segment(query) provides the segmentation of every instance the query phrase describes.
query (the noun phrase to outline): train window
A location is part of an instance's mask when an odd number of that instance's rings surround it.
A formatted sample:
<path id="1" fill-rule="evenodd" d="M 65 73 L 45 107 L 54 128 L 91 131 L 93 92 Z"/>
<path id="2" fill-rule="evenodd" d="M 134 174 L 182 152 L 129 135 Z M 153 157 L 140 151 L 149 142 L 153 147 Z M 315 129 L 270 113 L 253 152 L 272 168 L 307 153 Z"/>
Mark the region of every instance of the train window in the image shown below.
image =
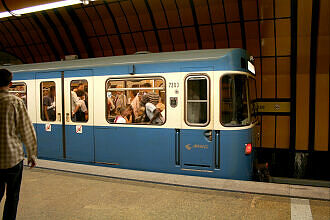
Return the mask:
<path id="1" fill-rule="evenodd" d="M 250 77 L 249 78 L 249 95 L 250 111 L 252 123 L 253 122 L 257 120 L 257 115 L 256 117 L 257 111 L 256 100 L 257 96 L 256 91 L 257 93 L 256 86 L 256 80 L 254 78 Z"/>
<path id="2" fill-rule="evenodd" d="M 186 88 L 185 107 L 186 105 L 185 116 L 185 120 L 188 125 L 197 126 L 206 126 L 209 122 L 209 79 L 207 76 L 199 75 L 191 75 L 186 78 L 186 82 L 185 84 Z"/>
<path id="3" fill-rule="evenodd" d="M 22 99 L 25 104 L 26 108 L 27 106 L 27 87 L 25 83 L 19 82 L 21 83 L 12 83 L 12 85 L 9 89 L 9 93 L 13 94 L 18 97 Z"/>
<path id="4" fill-rule="evenodd" d="M 250 120 L 248 106 L 247 87 L 248 89 L 248 77 L 245 75 L 234 74 L 230 74 L 222 77 L 221 82 L 221 115 L 220 120 L 223 125 L 229 127 L 250 125 Z"/>
<path id="5" fill-rule="evenodd" d="M 88 120 L 88 84 L 87 80 L 74 80 L 70 82 L 71 100 L 71 120 L 74 122 L 87 122 Z"/>
<path id="6" fill-rule="evenodd" d="M 41 82 L 40 86 L 41 100 L 41 119 L 44 121 L 55 121 L 56 119 L 56 87 L 55 82 L 51 81 L 47 81 L 49 82 Z"/>
<path id="7" fill-rule="evenodd" d="M 109 123 L 136 124 L 146 124 L 161 125 L 165 123 L 165 117 L 166 107 L 165 103 L 166 99 L 165 84 L 165 79 L 158 77 L 151 78 L 136 78 L 114 79 L 108 79 L 106 83 L 106 118 Z"/>

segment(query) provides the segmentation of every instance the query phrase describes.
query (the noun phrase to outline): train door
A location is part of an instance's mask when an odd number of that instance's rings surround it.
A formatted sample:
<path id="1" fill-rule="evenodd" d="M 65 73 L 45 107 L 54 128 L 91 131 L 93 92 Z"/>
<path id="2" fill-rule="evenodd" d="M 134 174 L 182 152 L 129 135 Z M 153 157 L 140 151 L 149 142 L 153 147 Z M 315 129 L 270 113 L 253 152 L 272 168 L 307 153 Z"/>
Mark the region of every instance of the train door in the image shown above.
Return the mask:
<path id="1" fill-rule="evenodd" d="M 214 154 L 215 132 L 213 131 L 212 112 L 213 103 L 210 101 L 213 93 L 211 89 L 211 80 L 214 75 L 210 73 L 208 74 L 189 74 L 185 79 L 185 100 L 184 115 L 185 123 L 183 124 L 183 128 L 180 132 L 180 134 L 181 167 L 187 169 L 193 169 L 204 170 L 214 169 Z"/>
<path id="2" fill-rule="evenodd" d="M 94 136 L 93 123 L 94 125 L 93 110 L 94 99 L 93 90 L 93 78 L 91 70 L 78 70 L 74 71 L 64 71 L 64 89 L 65 111 L 65 149 L 66 159 L 71 160 L 89 162 L 94 161 Z"/>
<path id="3" fill-rule="evenodd" d="M 63 143 L 62 108 L 62 99 L 61 72 L 45 72 L 43 73 L 36 73 L 36 92 L 36 101 L 37 121 L 36 127 L 38 142 L 38 156 L 48 158 L 59 159 L 63 157 Z"/>

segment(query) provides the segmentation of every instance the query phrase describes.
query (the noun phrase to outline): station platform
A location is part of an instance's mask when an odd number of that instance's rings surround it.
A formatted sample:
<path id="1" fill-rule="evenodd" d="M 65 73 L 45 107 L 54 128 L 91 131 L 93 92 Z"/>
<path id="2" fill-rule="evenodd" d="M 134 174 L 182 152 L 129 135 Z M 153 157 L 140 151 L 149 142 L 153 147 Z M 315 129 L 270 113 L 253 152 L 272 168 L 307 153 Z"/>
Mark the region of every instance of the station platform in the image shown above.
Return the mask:
<path id="1" fill-rule="evenodd" d="M 57 161 L 38 159 L 38 163 L 37 167 L 47 169 L 57 170 L 82 174 L 84 174 L 114 178 L 154 183 L 190 187 L 205 189 L 217 190 L 234 192 L 249 193 L 267 195 L 283 196 L 295 198 L 314 199 L 330 201 L 330 188 L 326 187 L 319 187 L 284 184 L 271 183 L 222 179 L 203 177 L 183 175 L 163 173 L 142 171 L 107 167 Z"/>
<path id="2" fill-rule="evenodd" d="M 38 159 L 38 167 L 32 169 L 24 168 L 20 199 L 17 220 L 26 219 L 122 219 L 264 219 L 321 219 L 330 220 L 330 202 L 322 193 L 329 192 L 329 188 L 305 188 L 306 195 L 298 194 L 303 188 L 299 187 L 294 190 L 293 186 L 281 186 L 284 184 L 274 184 L 249 182 L 196 177 L 158 173 L 122 169 L 63 162 L 42 160 Z M 4 204 L 3 200 L 0 205 L 0 213 Z"/>
<path id="3" fill-rule="evenodd" d="M 52 219 L 64 220 L 69 219 L 161 219 L 290 219 L 294 220 L 307 219 L 321 219 L 330 220 L 330 201 L 322 200 L 294 198 L 286 196 L 265 195 L 257 193 L 246 193 L 224 190 L 209 189 L 196 186 L 188 187 L 191 183 L 183 185 L 178 178 L 166 176 L 162 179 L 156 175 L 159 181 L 171 181 L 172 183 L 161 184 L 154 182 L 142 180 L 138 180 L 139 175 L 150 173 L 146 172 L 135 173 L 135 177 L 127 175 L 133 175 L 130 170 L 117 170 L 117 175 L 126 173 L 126 177 L 114 177 L 110 178 L 105 174 L 82 174 L 80 164 L 75 164 L 51 161 L 38 160 L 39 168 L 30 169 L 25 166 L 24 170 L 17 220 Z M 88 166 L 84 168 L 96 171 L 103 167 Z M 4 199 L 0 205 L 0 212 L 3 208 Z M 116 175 L 113 169 L 111 176 Z M 189 179 L 192 181 L 197 179 Z"/>

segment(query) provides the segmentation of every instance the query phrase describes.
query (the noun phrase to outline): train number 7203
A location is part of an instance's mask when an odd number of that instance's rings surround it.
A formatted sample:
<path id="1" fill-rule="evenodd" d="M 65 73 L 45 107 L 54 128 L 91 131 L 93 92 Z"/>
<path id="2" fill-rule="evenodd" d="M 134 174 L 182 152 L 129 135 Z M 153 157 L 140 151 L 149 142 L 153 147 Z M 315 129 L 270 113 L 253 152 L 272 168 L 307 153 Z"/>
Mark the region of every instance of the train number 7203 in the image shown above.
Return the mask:
<path id="1" fill-rule="evenodd" d="M 170 82 L 169 84 L 169 88 L 178 88 L 179 87 L 179 83 L 177 82 Z"/>

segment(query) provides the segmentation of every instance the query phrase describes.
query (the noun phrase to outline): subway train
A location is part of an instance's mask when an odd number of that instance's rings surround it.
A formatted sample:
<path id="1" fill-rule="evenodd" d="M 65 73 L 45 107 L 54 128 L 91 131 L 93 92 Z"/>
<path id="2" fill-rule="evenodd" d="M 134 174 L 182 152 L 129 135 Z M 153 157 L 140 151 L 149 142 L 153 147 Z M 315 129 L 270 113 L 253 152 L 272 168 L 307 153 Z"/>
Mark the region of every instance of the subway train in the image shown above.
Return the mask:
<path id="1" fill-rule="evenodd" d="M 5 67 L 13 72 L 13 85 L 9 91 L 23 99 L 35 128 L 38 142 L 38 157 L 47 159 L 139 170 L 230 179 L 251 180 L 253 176 L 253 165 L 254 153 L 257 141 L 257 123 L 255 103 L 256 97 L 256 84 L 253 58 L 244 49 L 208 49 L 187 51 L 152 53 L 147 52 L 121 56 L 71 60 L 43 63 L 9 66 Z"/>

